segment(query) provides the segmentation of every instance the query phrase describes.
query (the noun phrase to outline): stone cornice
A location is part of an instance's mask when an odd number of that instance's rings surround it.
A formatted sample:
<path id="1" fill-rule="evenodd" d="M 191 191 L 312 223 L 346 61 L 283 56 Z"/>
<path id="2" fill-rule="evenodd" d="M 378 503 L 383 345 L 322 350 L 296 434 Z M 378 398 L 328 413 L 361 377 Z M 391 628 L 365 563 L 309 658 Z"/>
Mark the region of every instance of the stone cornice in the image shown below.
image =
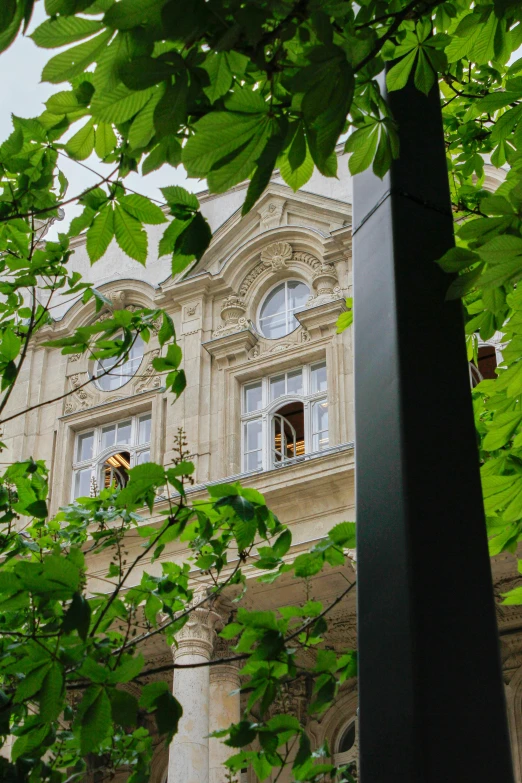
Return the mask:
<path id="1" fill-rule="evenodd" d="M 347 310 L 346 304 L 343 298 L 327 301 L 320 304 L 314 305 L 303 310 L 296 312 L 295 316 L 299 322 L 309 333 L 312 339 L 322 337 L 330 333 L 335 332 L 337 319 L 341 313 Z"/>

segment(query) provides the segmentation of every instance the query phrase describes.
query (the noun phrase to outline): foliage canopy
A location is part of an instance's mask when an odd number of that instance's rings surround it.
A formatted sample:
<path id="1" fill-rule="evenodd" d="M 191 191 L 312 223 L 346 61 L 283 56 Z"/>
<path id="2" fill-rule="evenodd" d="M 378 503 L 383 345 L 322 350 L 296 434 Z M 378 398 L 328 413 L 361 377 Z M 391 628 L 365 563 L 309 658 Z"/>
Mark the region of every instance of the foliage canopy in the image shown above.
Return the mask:
<path id="1" fill-rule="evenodd" d="M 518 0 L 449 1 L 229 0 L 45 0 L 46 21 L 31 33 L 36 45 L 53 50 L 41 78 L 58 86 L 39 118 L 13 118 L 13 131 L 0 147 L 0 424 L 17 416 L 8 407 L 32 339 L 51 321 L 53 304 L 62 296 L 95 301 L 97 311 L 111 302 L 70 268 L 70 239 L 84 232 L 90 262 L 101 259 L 113 238 L 125 254 L 144 265 L 149 249 L 144 225 L 166 223 L 158 252 L 171 256 L 173 275 L 183 274 L 206 251 L 212 236 L 196 197 L 177 185 L 163 189 L 164 208 L 125 186 L 126 175 L 182 165 L 190 177 L 205 178 L 215 194 L 249 179 L 243 214 L 257 202 L 276 168 L 294 191 L 307 184 L 315 168 L 326 177 L 336 177 L 341 138 L 352 175 L 370 167 L 381 177 L 400 153 L 398 130 L 377 80 L 387 63 L 386 89 L 399 91 L 411 78 L 420 91 L 440 90 L 457 244 L 439 263 L 450 273 L 448 297 L 465 297 L 470 360 L 477 355 L 477 331 L 485 341 L 501 330 L 506 342 L 498 380 L 482 382 L 473 392 L 483 465 L 484 490 L 492 554 L 514 550 L 522 534 L 521 294 L 516 284 L 522 275 L 522 58 L 515 59 L 522 43 L 522 8 Z M 159 632 L 171 643 L 194 607 L 188 568 L 196 567 L 209 574 L 209 591 L 201 600 L 210 604 L 231 583 L 247 588 L 242 566 L 248 559 L 268 582 L 289 571 L 299 578 L 311 577 L 326 565 L 341 565 L 355 540 L 352 522 L 338 525 L 309 552 L 289 562 L 291 534 L 268 509 L 261 494 L 234 484 L 210 488 L 207 502 L 191 503 L 186 491 L 193 471 L 180 433 L 177 458 L 171 467 L 149 464 L 132 469 L 129 484 L 121 493 L 111 488 L 72 504 L 50 520 L 47 513 L 48 477 L 46 465 L 29 457 L 7 468 L 0 480 L 0 652 L 0 734 L 15 736 L 11 760 L 0 759 L 0 775 L 5 780 L 62 782 L 82 779 L 91 753 L 103 759 L 105 772 L 125 766 L 133 783 L 147 780 L 153 737 L 144 715 L 154 716 L 156 731 L 168 741 L 176 731 L 182 708 L 164 683 L 143 685 L 138 699 L 120 687 L 148 674 L 139 643 Z M 294 678 L 307 675 L 313 683 L 312 713 L 326 710 L 343 680 L 356 674 L 353 650 L 339 657 L 323 647 L 329 608 L 312 602 L 277 613 L 239 611 L 221 634 L 234 641 L 251 707 L 262 717 L 255 724 L 248 713 L 225 736 L 236 752 L 228 763 L 233 773 L 250 763 L 261 781 L 286 763 L 294 744 L 299 747 L 291 766 L 295 781 L 318 780 L 335 776 L 327 747 L 313 752 L 304 727 L 291 714 L 267 718 L 270 706 Z M 65 354 L 79 352 L 124 362 L 137 335 L 147 342 L 155 329 L 163 352 L 155 364 L 175 398 L 184 391 L 185 379 L 173 324 L 165 312 L 143 308 L 134 312 L 119 311 L 52 344 Z M 93 154 L 112 167 L 111 173 L 83 193 L 70 196 L 61 157 L 83 162 Z M 167 543 L 179 538 L 189 543 L 192 558 L 181 566 L 163 562 L 161 577 L 144 573 L 140 583 L 127 589 L 139 560 L 149 553 L 157 559 Z M 0 14 L 0 51 L 28 29 L 35 0 L 4 0 Z M 103 550 L 111 552 L 111 592 L 101 595 L 89 592 L 88 557 Z M 77 200 L 84 210 L 55 241 L 45 241 L 44 229 L 60 208 Z M 506 169 L 507 177 L 494 196 L 484 190 L 484 161 Z M 134 562 L 123 564 L 127 535 L 135 528 L 144 545 Z M 160 493 L 168 505 L 153 525 L 143 525 L 142 508 L 151 508 Z M 304 670 L 298 659 L 302 648 L 314 649 L 314 664 Z M 506 602 L 521 602 L 522 595 L 512 590 Z"/>

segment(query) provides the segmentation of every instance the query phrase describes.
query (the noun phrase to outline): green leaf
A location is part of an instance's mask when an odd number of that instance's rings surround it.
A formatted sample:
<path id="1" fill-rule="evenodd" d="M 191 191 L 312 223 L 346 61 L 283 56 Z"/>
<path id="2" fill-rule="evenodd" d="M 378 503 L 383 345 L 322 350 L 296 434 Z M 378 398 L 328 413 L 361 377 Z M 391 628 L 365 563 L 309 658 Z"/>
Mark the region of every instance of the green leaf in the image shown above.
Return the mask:
<path id="1" fill-rule="evenodd" d="M 153 366 L 156 371 L 159 372 L 169 371 L 173 369 L 177 369 L 182 359 L 182 350 L 180 346 L 176 344 L 172 344 L 168 346 L 166 357 L 155 357 L 153 360 Z"/>
<path id="2" fill-rule="evenodd" d="M 101 258 L 105 253 L 114 235 L 114 212 L 111 204 L 107 203 L 101 210 L 92 223 L 86 234 L 86 248 L 91 264 Z"/>
<path id="3" fill-rule="evenodd" d="M 96 130 L 95 151 L 99 158 L 103 160 L 108 155 L 113 152 L 117 144 L 117 138 L 110 123 L 102 123 L 97 124 Z"/>
<path id="4" fill-rule="evenodd" d="M 99 745 L 107 736 L 111 729 L 111 704 L 105 688 L 100 686 L 93 686 L 87 690 L 82 701 L 88 701 L 88 706 L 83 710 L 81 704 L 79 709 L 80 729 L 80 747 L 82 755 L 84 756 L 98 749 Z"/>
<path id="5" fill-rule="evenodd" d="M 63 52 L 53 57 L 45 66 L 42 73 L 42 80 L 54 83 L 59 83 L 63 81 L 67 81 L 83 73 L 88 66 L 93 62 L 107 45 L 113 33 L 109 30 L 101 33 L 97 36 L 78 46 L 70 48 Z"/>
<path id="6" fill-rule="evenodd" d="M 162 694 L 170 692 L 169 686 L 167 682 L 163 681 L 156 681 L 144 686 L 142 690 L 139 702 L 139 706 L 149 711 L 154 709 L 156 701 Z"/>
<path id="7" fill-rule="evenodd" d="M 187 120 L 188 80 L 186 72 L 182 72 L 176 77 L 176 81 L 174 85 L 169 85 L 155 107 L 154 112 L 154 127 L 158 138 L 163 138 L 177 132 L 180 126 L 185 125 Z"/>
<path id="8" fill-rule="evenodd" d="M 110 7 L 103 19 L 104 24 L 119 30 L 129 30 L 135 27 L 156 21 L 158 24 L 160 21 L 160 11 L 165 2 L 158 2 L 158 0 L 122 0 Z"/>
<path id="9" fill-rule="evenodd" d="M 454 247 L 447 251 L 436 263 L 447 273 L 455 272 L 459 272 L 480 261 L 480 257 L 475 252 L 459 247 Z"/>
<path id="10" fill-rule="evenodd" d="M 251 141 L 258 129 L 260 121 L 265 119 L 265 114 L 242 114 L 235 112 L 211 112 L 197 122 L 194 127 L 195 133 L 188 140 L 182 151 L 182 160 L 189 177 L 206 177 L 212 167 L 226 156 L 239 150 Z"/>
<path id="11" fill-rule="evenodd" d="M 229 732 L 229 738 L 224 742 L 227 746 L 234 747 L 243 747 L 250 744 L 256 740 L 257 734 L 256 725 L 249 722 L 249 721 L 244 720 L 231 726 Z"/>
<path id="12" fill-rule="evenodd" d="M 197 211 L 199 208 L 199 199 L 192 193 L 191 193 L 181 186 L 167 186 L 160 189 L 166 201 L 170 206 L 174 205 L 176 206 L 181 205 L 187 208 L 191 211 Z"/>
<path id="13" fill-rule="evenodd" d="M 148 224 L 160 224 L 168 221 L 161 209 L 148 198 L 142 195 L 136 194 L 130 194 L 120 198 L 119 203 L 123 208 L 127 212 L 141 222 Z"/>
<path id="14" fill-rule="evenodd" d="M 429 59 L 421 48 L 419 50 L 419 55 L 415 71 L 414 82 L 417 89 L 427 96 L 436 80 L 436 73 L 433 68 Z"/>
<path id="15" fill-rule="evenodd" d="M 128 137 L 129 143 L 132 149 L 139 149 L 148 145 L 153 137 L 155 132 L 154 123 L 154 112 L 158 102 L 165 91 L 162 85 L 152 96 L 149 100 L 133 119 Z"/>
<path id="16" fill-rule="evenodd" d="M 92 118 L 65 144 L 65 151 L 73 158 L 77 160 L 84 160 L 90 156 L 94 148 L 95 140 L 95 133 Z"/>
<path id="17" fill-rule="evenodd" d="M 135 696 L 123 690 L 113 689 L 110 695 L 112 718 L 115 723 L 124 727 L 128 727 L 136 725 L 137 721 L 138 705 L 138 701 Z"/>
<path id="18" fill-rule="evenodd" d="M 43 721 L 50 722 L 55 721 L 58 717 L 63 708 L 63 693 L 64 679 L 61 667 L 58 663 L 53 662 L 47 672 L 43 681 L 39 696 L 40 708 L 40 715 Z"/>
<path id="19" fill-rule="evenodd" d="M 125 656 L 119 666 L 114 670 L 111 673 L 109 681 L 115 683 L 124 683 L 129 682 L 139 675 L 142 670 L 146 660 L 140 652 L 136 657 L 129 656 Z"/>
<path id="20" fill-rule="evenodd" d="M 502 598 L 504 599 L 502 602 L 503 605 L 522 605 L 522 587 L 517 587 L 505 593 L 501 593 Z"/>
<path id="21" fill-rule="evenodd" d="M 176 72 L 177 68 L 162 60 L 148 56 L 139 56 L 127 63 L 120 71 L 120 76 L 123 84 L 131 90 L 137 91 L 149 88 L 165 80 L 170 81 L 171 76 Z"/>
<path id="22" fill-rule="evenodd" d="M 272 548 L 273 552 L 278 558 L 282 558 L 288 551 L 291 545 L 292 539 L 291 531 L 287 529 L 283 531 L 274 544 Z"/>
<path id="23" fill-rule="evenodd" d="M 137 92 L 129 90 L 125 85 L 120 84 L 115 88 L 107 92 L 102 92 L 99 96 L 96 92 L 91 104 L 91 111 L 94 118 L 100 122 L 116 123 L 116 124 L 124 122 L 132 118 L 144 107 L 155 92 L 153 88 Z"/>
<path id="24" fill-rule="evenodd" d="M 190 257 L 194 256 L 199 260 L 208 247 L 212 238 L 212 232 L 207 221 L 200 212 L 197 212 L 188 224 L 178 236 L 175 243 L 175 250 L 177 254 Z"/>
<path id="25" fill-rule="evenodd" d="M 338 317 L 336 324 L 336 333 L 339 334 L 346 330 L 353 322 L 353 310 L 348 310 L 348 311 L 341 313 Z"/>
<path id="26" fill-rule="evenodd" d="M 80 593 L 75 593 L 66 613 L 62 623 L 62 629 L 63 633 L 69 633 L 76 629 L 81 639 L 86 640 L 89 630 L 90 625 L 91 611 L 89 603 Z"/>
<path id="27" fill-rule="evenodd" d="M 387 72 L 386 79 L 386 84 L 388 91 L 392 91 L 402 89 L 406 86 L 409 77 L 414 64 L 418 49 L 415 47 L 412 51 L 402 58 Z"/>
<path id="28" fill-rule="evenodd" d="M 54 19 L 49 19 L 43 22 L 30 36 L 37 45 L 44 48 L 53 48 L 66 45 L 90 36 L 104 28 L 102 22 L 75 16 L 61 16 Z"/>
<path id="29" fill-rule="evenodd" d="M 334 543 L 342 547 L 353 548 L 356 546 L 356 526 L 354 522 L 343 522 L 336 525 L 329 531 L 328 536 Z"/>
<path id="30" fill-rule="evenodd" d="M 148 156 L 143 163 L 142 168 L 143 175 L 146 175 L 159 168 L 165 163 L 169 163 L 172 166 L 177 167 L 181 161 L 181 152 L 182 150 L 180 142 L 174 136 L 170 136 L 163 139 Z"/>
<path id="31" fill-rule="evenodd" d="M 166 735 L 167 740 L 169 743 L 173 736 L 177 733 L 179 721 L 182 717 L 183 711 L 182 707 L 178 700 L 168 690 L 156 698 L 155 705 L 155 718 L 158 731 L 160 736 Z"/>
<path id="32" fill-rule="evenodd" d="M 233 78 L 231 70 L 228 61 L 228 54 L 224 52 L 214 52 L 208 56 L 202 66 L 208 72 L 211 84 L 210 86 L 202 88 L 209 99 L 211 103 L 213 103 L 228 92 L 232 84 Z"/>
<path id="33" fill-rule="evenodd" d="M 16 703 L 20 703 L 33 696 L 40 690 L 44 679 L 49 669 L 51 662 L 48 658 L 36 664 L 32 670 L 25 674 L 24 679 L 17 685 L 14 701 Z"/>
<path id="34" fill-rule="evenodd" d="M 301 127 L 297 132 L 290 148 L 286 154 L 282 155 L 279 163 L 280 173 L 284 180 L 295 192 L 308 182 L 313 173 L 314 167 L 313 160 L 304 134 L 304 130 Z M 304 154 L 301 161 L 297 151 L 299 147 L 303 147 Z"/>
<path id="35" fill-rule="evenodd" d="M 162 324 L 158 333 L 158 340 L 161 347 L 170 339 L 175 337 L 175 329 L 174 324 L 171 317 L 164 311 L 162 314 Z"/>
<path id="36" fill-rule="evenodd" d="M 0 9 L 0 34 L 4 33 L 11 25 L 15 19 L 17 10 L 17 4 L 16 0 L 4 0 L 4 1 Z"/>
<path id="37" fill-rule="evenodd" d="M 114 231 L 117 243 L 126 254 L 140 263 L 145 265 L 147 257 L 147 234 L 143 229 L 140 222 L 121 207 L 117 205 L 114 211 Z"/>
<path id="38" fill-rule="evenodd" d="M 345 146 L 345 150 L 352 153 L 349 159 L 349 170 L 352 175 L 359 173 L 369 167 L 373 160 L 376 150 L 379 137 L 377 124 L 373 124 L 355 131 L 348 139 Z"/>
<path id="39" fill-rule="evenodd" d="M 518 413 L 507 413 L 505 414 L 497 415 L 490 424 L 490 429 L 484 439 L 483 444 L 484 449 L 490 451 L 498 449 L 505 445 L 509 441 L 516 430 L 522 422 L 522 415 Z"/>

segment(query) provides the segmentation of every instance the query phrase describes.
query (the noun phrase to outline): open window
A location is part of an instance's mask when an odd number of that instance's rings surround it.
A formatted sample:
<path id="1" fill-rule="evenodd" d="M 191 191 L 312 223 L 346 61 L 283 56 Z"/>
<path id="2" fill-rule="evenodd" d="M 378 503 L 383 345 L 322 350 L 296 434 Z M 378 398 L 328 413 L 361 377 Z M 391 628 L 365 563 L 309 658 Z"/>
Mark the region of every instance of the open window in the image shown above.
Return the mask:
<path id="1" fill-rule="evenodd" d="M 476 386 L 483 380 L 489 379 L 494 380 L 498 377 L 496 372 L 497 364 L 497 358 L 495 346 L 490 344 L 487 344 L 478 346 L 478 363 L 470 362 L 470 376 L 472 388 Z"/>
<path id="2" fill-rule="evenodd" d="M 304 406 L 302 402 L 290 402 L 279 409 L 272 415 L 273 457 L 274 464 L 283 463 L 290 459 L 304 455 L 305 451 L 305 439 Z"/>
<path id="3" fill-rule="evenodd" d="M 102 471 L 103 483 L 104 488 L 114 485 L 121 489 L 125 487 L 128 481 L 128 472 L 131 466 L 130 461 L 131 457 L 129 452 L 125 451 L 110 455 L 104 462 Z"/>
<path id="4" fill-rule="evenodd" d="M 133 467 L 150 461 L 151 414 L 136 416 L 81 432 L 76 436 L 72 494 L 74 498 L 96 495 L 100 490 L 113 485 L 122 489 L 128 482 L 128 471 Z"/>
<path id="5" fill-rule="evenodd" d="M 292 461 L 325 450 L 329 445 L 327 385 L 326 362 L 317 363 L 294 369 L 248 383 L 243 388 L 243 404 L 242 427 L 243 437 L 243 468 L 245 472 L 282 467 Z"/>

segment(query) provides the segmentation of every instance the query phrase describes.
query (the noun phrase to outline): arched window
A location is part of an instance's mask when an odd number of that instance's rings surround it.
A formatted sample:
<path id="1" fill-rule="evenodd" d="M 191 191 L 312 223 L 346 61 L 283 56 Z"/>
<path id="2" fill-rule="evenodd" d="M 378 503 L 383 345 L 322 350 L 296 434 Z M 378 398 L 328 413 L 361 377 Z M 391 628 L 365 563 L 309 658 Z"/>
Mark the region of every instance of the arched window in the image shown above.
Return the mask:
<path id="1" fill-rule="evenodd" d="M 312 454 L 321 452 L 329 447 L 327 382 L 326 362 L 319 363 L 298 368 L 246 384 L 243 388 L 243 471 L 247 472 L 281 467 Z"/>
<path id="2" fill-rule="evenodd" d="M 271 290 L 266 297 L 261 308 L 259 318 L 259 327 L 262 334 L 269 339 L 274 339 L 282 337 L 295 330 L 299 325 L 294 313 L 304 307 L 310 294 L 310 289 L 305 283 L 294 280 L 281 283 Z"/>
<path id="3" fill-rule="evenodd" d="M 145 414 L 94 428 L 77 434 L 76 438 L 73 471 L 73 498 L 83 497 L 96 494 L 100 490 L 115 484 L 120 489 L 126 485 L 128 478 L 128 470 L 132 467 L 150 461 L 151 415 Z"/>
<path id="4" fill-rule="evenodd" d="M 497 362 L 497 358 L 495 346 L 491 344 L 484 344 L 478 346 L 478 361 L 476 365 L 473 361 L 469 363 L 471 384 L 472 388 L 478 385 L 482 380 L 489 379 L 495 380 L 498 377 L 496 372 Z"/>
<path id="5" fill-rule="evenodd" d="M 96 362 L 94 370 L 95 384 L 103 391 L 113 391 L 122 387 L 136 374 L 142 361 L 144 353 L 144 342 L 138 333 L 125 362 L 118 364 L 121 360 L 121 357 L 112 357 L 100 360 Z"/>

